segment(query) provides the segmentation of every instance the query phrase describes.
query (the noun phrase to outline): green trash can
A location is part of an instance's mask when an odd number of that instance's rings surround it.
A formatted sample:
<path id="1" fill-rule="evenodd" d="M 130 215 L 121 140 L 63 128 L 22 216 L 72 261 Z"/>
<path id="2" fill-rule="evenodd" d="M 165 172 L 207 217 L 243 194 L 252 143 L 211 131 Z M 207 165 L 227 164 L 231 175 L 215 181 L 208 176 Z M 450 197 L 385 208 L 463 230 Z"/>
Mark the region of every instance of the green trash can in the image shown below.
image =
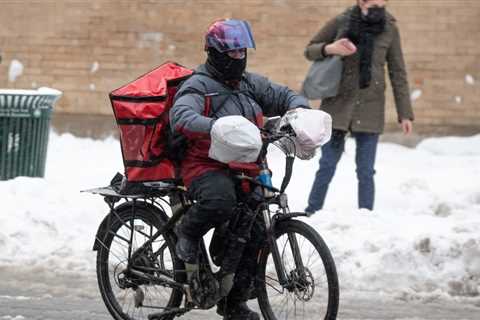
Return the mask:
<path id="1" fill-rule="evenodd" d="M 41 88 L 37 90 L 6 90 L 0 89 L 0 180 L 7 180 L 18 176 L 43 177 L 45 172 L 45 167 L 51 116 L 54 105 L 61 95 L 60 91 L 47 88 Z"/>

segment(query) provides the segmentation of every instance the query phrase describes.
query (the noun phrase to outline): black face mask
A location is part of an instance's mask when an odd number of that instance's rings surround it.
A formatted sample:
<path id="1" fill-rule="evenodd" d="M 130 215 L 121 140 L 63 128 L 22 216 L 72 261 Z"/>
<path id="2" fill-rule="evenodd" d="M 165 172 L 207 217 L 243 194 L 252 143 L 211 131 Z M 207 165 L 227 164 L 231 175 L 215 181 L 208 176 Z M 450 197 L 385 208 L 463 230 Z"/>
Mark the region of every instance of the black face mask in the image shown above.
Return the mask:
<path id="1" fill-rule="evenodd" d="M 208 48 L 208 56 L 206 64 L 209 71 L 216 77 L 223 81 L 240 80 L 246 68 L 247 60 L 247 55 L 242 59 L 234 59 L 230 57 L 227 53 L 221 53 L 213 48 Z"/>
<path id="2" fill-rule="evenodd" d="M 383 7 L 373 6 L 368 9 L 368 11 L 367 15 L 362 15 L 364 20 L 369 23 L 379 23 L 384 21 L 385 20 L 386 12 L 385 7 Z"/>

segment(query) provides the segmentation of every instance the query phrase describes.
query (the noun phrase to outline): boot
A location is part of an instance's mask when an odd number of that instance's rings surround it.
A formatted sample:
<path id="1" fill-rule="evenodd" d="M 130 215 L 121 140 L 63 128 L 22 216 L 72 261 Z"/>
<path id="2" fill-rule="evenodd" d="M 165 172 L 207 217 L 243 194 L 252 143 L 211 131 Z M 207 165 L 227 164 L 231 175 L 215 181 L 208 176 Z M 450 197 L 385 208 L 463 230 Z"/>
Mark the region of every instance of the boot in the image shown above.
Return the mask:
<path id="1" fill-rule="evenodd" d="M 229 301 L 225 306 L 225 299 L 222 299 L 217 305 L 217 314 L 223 316 L 223 320 L 260 320 L 260 315 L 249 308 L 246 302 L 237 302 L 233 303 Z"/>

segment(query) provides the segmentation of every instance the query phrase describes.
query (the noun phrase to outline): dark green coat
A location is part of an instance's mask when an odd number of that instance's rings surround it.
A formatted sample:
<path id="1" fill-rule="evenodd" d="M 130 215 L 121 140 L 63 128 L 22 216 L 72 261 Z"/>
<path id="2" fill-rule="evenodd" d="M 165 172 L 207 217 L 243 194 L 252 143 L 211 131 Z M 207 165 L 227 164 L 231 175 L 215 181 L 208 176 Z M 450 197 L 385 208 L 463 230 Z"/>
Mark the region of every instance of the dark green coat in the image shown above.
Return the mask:
<path id="1" fill-rule="evenodd" d="M 402 51 L 399 31 L 394 17 L 387 12 L 387 20 L 384 32 L 375 38 L 374 52 L 372 59 L 372 80 L 369 88 L 359 90 L 359 53 L 343 58 L 343 72 L 338 96 L 324 99 L 321 104 L 321 109 L 329 113 L 333 119 L 333 128 L 338 129 L 364 132 L 383 133 L 385 121 L 385 66 L 387 62 L 399 120 L 414 118 L 410 99 L 409 88 L 404 60 Z M 340 39 L 348 27 L 348 23 L 353 7 L 331 20 L 315 35 L 306 48 L 305 55 L 308 60 L 321 60 L 326 57 L 321 53 L 324 46 Z"/>

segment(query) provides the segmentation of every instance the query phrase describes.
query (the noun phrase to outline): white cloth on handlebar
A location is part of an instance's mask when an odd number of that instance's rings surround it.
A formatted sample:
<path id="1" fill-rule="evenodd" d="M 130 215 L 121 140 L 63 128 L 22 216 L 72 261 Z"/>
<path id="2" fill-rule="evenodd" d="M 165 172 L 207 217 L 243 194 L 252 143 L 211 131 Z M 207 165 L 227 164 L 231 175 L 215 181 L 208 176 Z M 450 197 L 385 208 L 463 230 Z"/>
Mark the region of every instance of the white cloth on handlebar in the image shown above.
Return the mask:
<path id="1" fill-rule="evenodd" d="M 237 162 L 256 162 L 262 147 L 262 141 L 260 131 L 257 126 L 242 116 L 226 116 L 218 119 L 213 125 L 210 133 L 211 137 L 211 143 L 209 151 L 209 157 L 222 163 Z"/>
<path id="2" fill-rule="evenodd" d="M 316 149 L 329 141 L 331 137 L 332 125 L 332 117 L 327 113 L 320 110 L 297 108 L 286 113 L 281 120 L 280 127 L 290 125 L 295 133 L 296 154 L 300 159 L 307 160 L 312 158 L 315 154 Z"/>

